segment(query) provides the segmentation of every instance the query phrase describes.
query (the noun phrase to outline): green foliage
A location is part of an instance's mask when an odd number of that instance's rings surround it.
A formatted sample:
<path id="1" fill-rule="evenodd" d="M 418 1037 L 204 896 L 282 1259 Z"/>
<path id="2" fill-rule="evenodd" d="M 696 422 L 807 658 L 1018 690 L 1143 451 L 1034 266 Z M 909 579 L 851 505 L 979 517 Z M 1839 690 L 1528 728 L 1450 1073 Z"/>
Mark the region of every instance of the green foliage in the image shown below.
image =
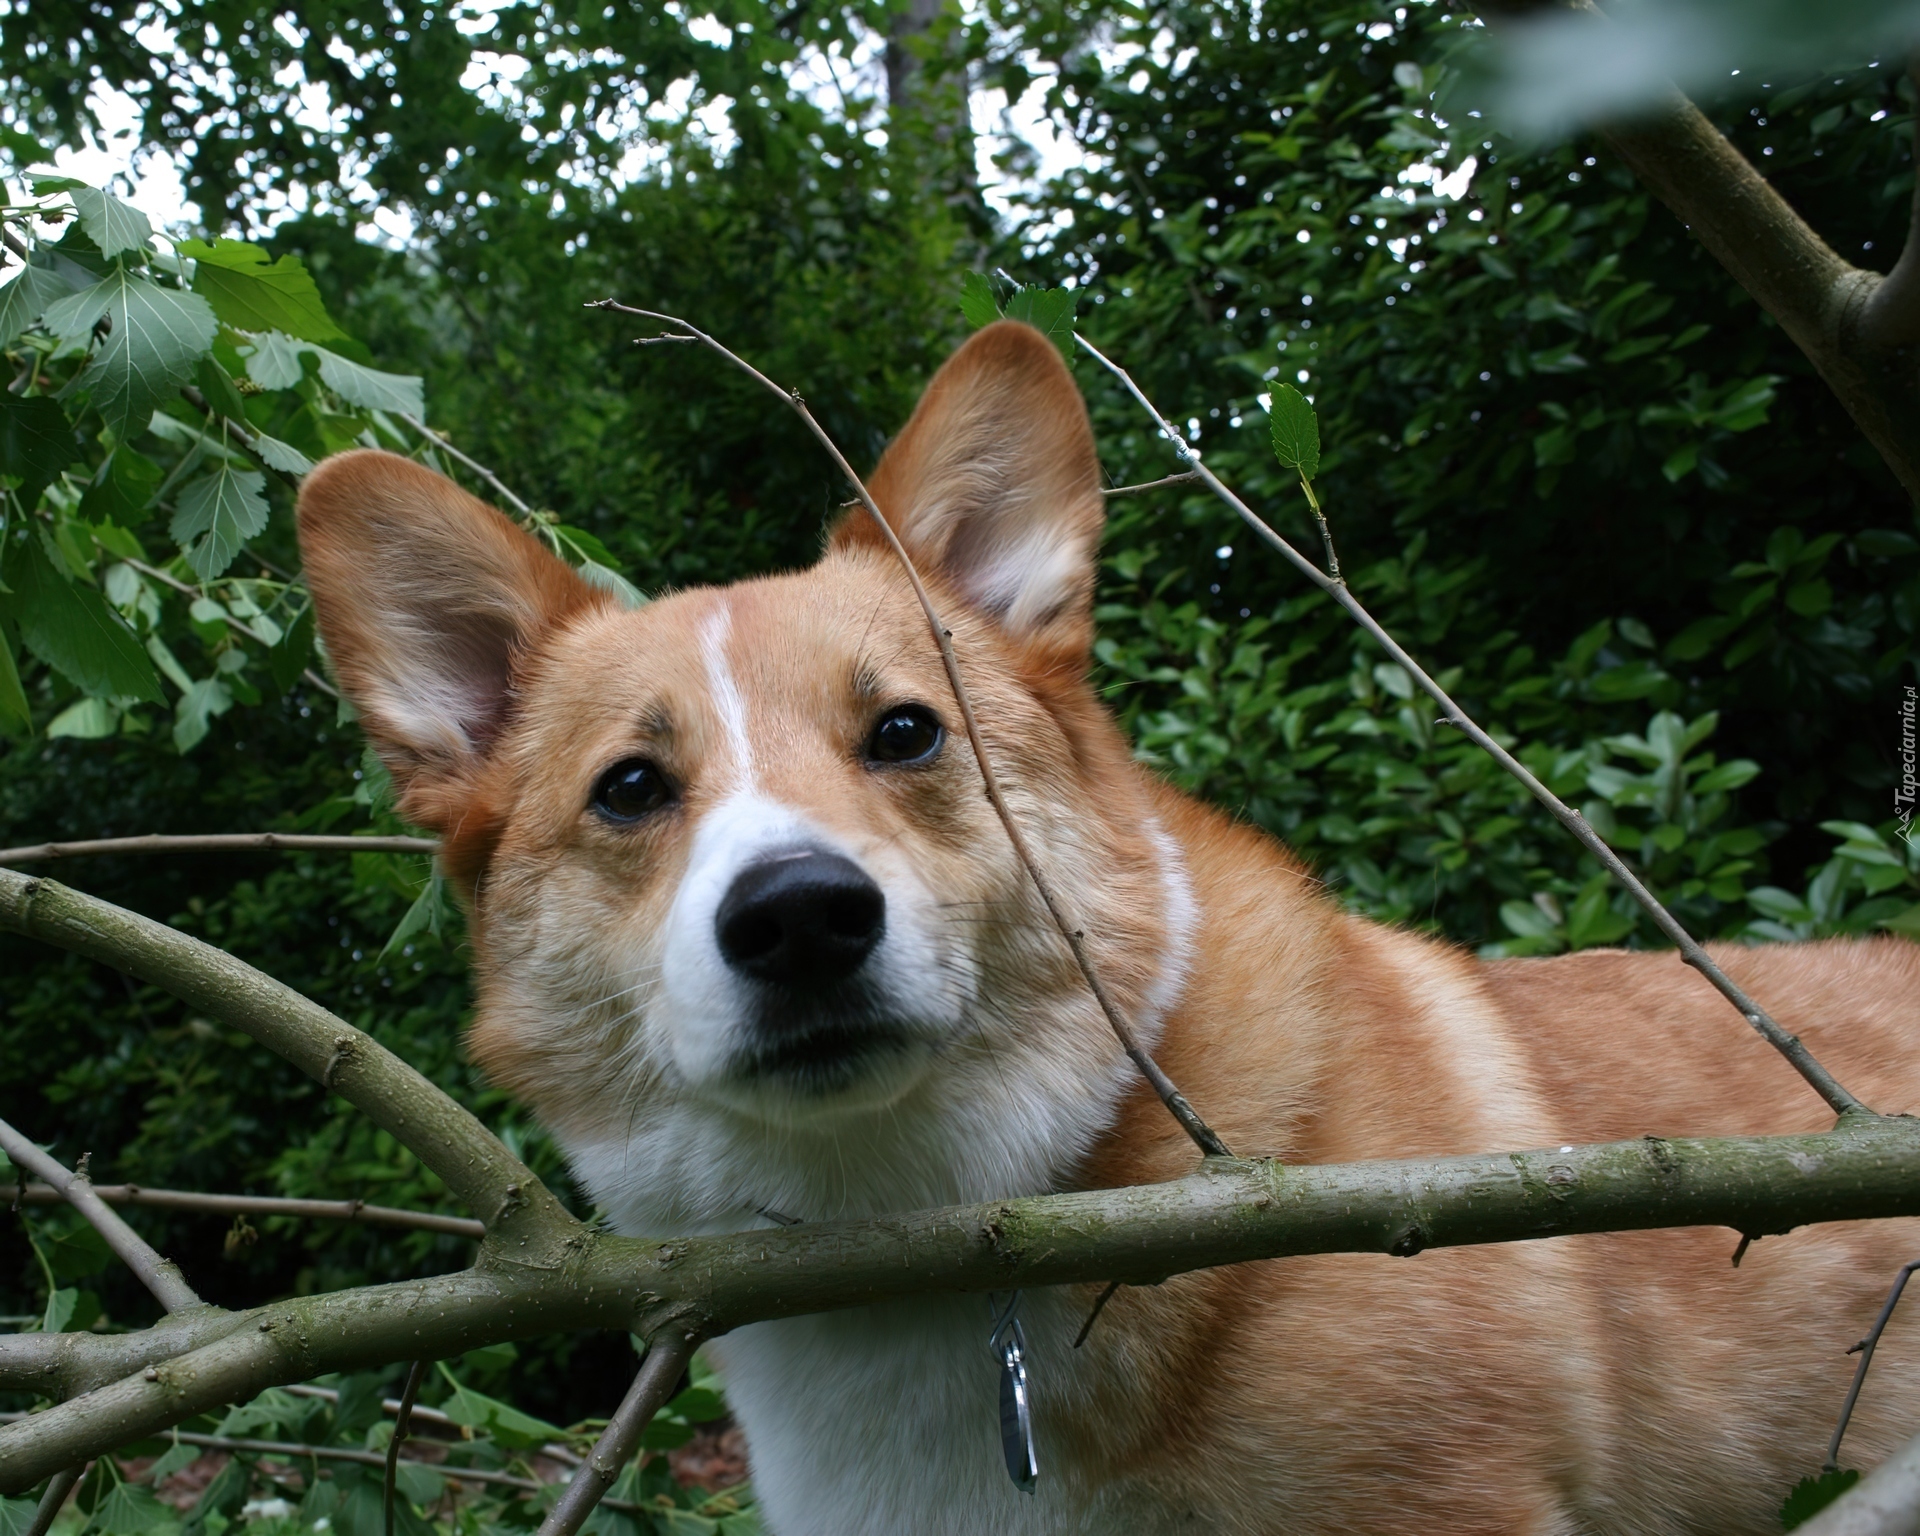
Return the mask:
<path id="1" fill-rule="evenodd" d="M 1789 1531 L 1796 1529 L 1835 1501 L 1860 1479 L 1861 1473 L 1852 1469 L 1831 1469 L 1803 1479 L 1794 1486 L 1783 1503 L 1780 1514 L 1783 1529 Z"/>
<path id="2" fill-rule="evenodd" d="M 795 61 L 871 32 L 882 13 L 856 7 L 714 13 L 724 42 L 659 8 L 510 6 L 467 32 L 414 0 L 329 0 L 285 9 L 186 3 L 177 42 L 153 51 L 119 0 L 98 0 L 86 29 L 19 17 L 0 33 L 0 114 L 13 132 L 75 143 L 99 81 L 139 84 L 140 143 L 173 149 L 206 227 L 171 246 L 98 189 L 49 184 L 0 214 L 32 253 L 0 287 L 0 338 L 19 387 L 1 395 L 0 840 L 260 828 L 401 830 L 350 720 L 303 674 L 323 671 L 291 537 L 289 480 L 334 449 L 376 443 L 465 475 L 402 418 L 430 419 L 537 509 L 526 523 L 566 560 L 627 596 L 804 563 L 845 492 L 805 435 L 746 381 L 688 349 L 634 349 L 632 328 L 580 305 L 612 292 L 691 317 L 806 399 L 856 463 L 874 458 L 960 330 L 1017 312 L 1071 351 L 1074 325 L 1120 361 L 1224 477 L 1291 538 L 1318 540 L 1296 484 L 1304 471 L 1333 516 L 1352 588 L 1464 704 L 1587 814 L 1702 934 L 1782 940 L 1914 926 L 1920 881 L 1886 814 L 1894 692 L 1912 677 L 1920 566 L 1911 509 L 1795 349 L 1628 174 L 1591 143 L 1520 150 L 1447 105 L 1459 22 L 1439 8 L 1372 2 L 993 5 L 965 43 L 985 81 L 1040 101 L 1086 157 L 997 228 L 954 185 L 972 144 L 913 135 L 853 89 L 838 105 L 796 83 Z M 1202 493 L 1116 500 L 1100 573 L 1096 678 L 1146 759 L 1178 783 L 1287 838 L 1343 902 L 1505 955 L 1658 941 L 1645 921 L 1493 763 L 1443 727 L 1405 674 Z M 45 1105 L 34 1130 L 111 1178 L 444 1208 L 445 1194 L 405 1151 L 271 1060 L 165 997 L 55 953 L 8 941 L 0 1095 Z M 92 862 L 67 877 L 241 954 L 370 1030 L 476 1111 L 566 1195 L 565 1169 L 519 1108 L 473 1076 L 457 1044 L 467 1006 L 459 918 L 423 860 L 362 856 Z M 1898 71 L 1857 69 L 1773 85 L 1718 111 L 1735 142 L 1845 255 L 1884 266 L 1906 230 L 1912 98 Z M 224 1222 L 143 1212 L 136 1220 L 213 1298 L 237 1303 L 459 1265 L 455 1240 L 272 1220 L 230 1251 Z M 470 1393 L 564 1426 L 612 1409 L 632 1360 L 601 1341 L 537 1343 L 497 1370 L 452 1366 Z M 136 1324 L 152 1305 L 113 1267 L 54 1275 L 10 1239 L 0 1283 L 22 1311 Z M 1097 370 L 1081 370 L 1109 480 L 1146 482 L 1180 466 L 1143 417 Z M 742 1529 L 749 1517 L 691 1507 L 655 1464 L 624 1475 L 621 1497 L 675 1500 L 674 1529 Z M 405 252 L 361 242 L 349 170 L 421 232 Z M 266 1486 L 236 1462 L 184 1526 L 221 1533 Z M 378 1507 L 351 1471 L 316 1493 L 344 1528 Z M 366 1444 L 372 1386 L 311 1430 Z M 299 92 L 324 80 L 339 131 L 303 128 Z M 1312 397 L 1313 433 L 1275 441 L 1294 389 Z M 65 1217 L 34 1211 L 24 1228 L 56 1256 Z M 216 90 L 193 67 L 212 36 L 230 63 Z M 695 116 L 725 98 L 733 140 L 708 138 Z M 602 1510 L 599 1536 L 639 1536 L 643 1522 Z M 94 332 L 114 303 L 152 323 Z"/>
<path id="3" fill-rule="evenodd" d="M 1297 388 L 1280 381 L 1274 386 L 1271 397 L 1270 422 L 1272 444 L 1276 458 L 1283 468 L 1295 470 L 1303 480 L 1312 480 L 1318 472 L 1320 457 L 1320 443 L 1317 417 L 1312 406 Z"/>

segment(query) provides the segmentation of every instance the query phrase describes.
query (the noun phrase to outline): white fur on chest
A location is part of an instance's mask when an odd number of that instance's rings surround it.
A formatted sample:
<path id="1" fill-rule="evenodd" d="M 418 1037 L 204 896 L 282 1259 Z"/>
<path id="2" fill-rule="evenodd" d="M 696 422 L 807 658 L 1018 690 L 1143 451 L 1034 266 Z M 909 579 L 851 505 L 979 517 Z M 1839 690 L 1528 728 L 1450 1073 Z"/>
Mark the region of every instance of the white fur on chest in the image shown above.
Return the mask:
<path id="1" fill-rule="evenodd" d="M 941 1297 L 754 1325 L 718 1341 L 713 1351 L 749 1444 L 754 1485 L 772 1536 L 1146 1536 L 1173 1528 L 1138 1490 L 1102 1489 L 1091 1498 L 1068 1484 L 1051 1449 L 1053 1416 L 1084 1395 L 1076 1373 L 1088 1366 L 1060 1347 L 1078 1325 L 1067 1296 L 1027 1292 L 1020 1312 L 1033 1352 L 1041 1481 L 1031 1495 L 1016 1488 L 1005 1469 L 998 1418 L 999 1364 L 987 1344 L 993 1316 L 984 1296 Z"/>

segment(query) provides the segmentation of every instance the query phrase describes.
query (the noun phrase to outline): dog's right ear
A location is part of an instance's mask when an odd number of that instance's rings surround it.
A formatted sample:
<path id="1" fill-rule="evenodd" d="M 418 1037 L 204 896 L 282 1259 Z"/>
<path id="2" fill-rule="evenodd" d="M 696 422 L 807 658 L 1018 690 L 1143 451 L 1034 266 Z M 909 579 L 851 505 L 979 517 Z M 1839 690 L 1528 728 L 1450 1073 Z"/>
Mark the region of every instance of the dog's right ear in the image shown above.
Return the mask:
<path id="1" fill-rule="evenodd" d="M 469 808 L 467 792 L 510 715 L 517 660 L 558 623 L 608 599 L 493 508 L 409 459 L 378 451 L 353 451 L 329 458 L 306 478 L 299 499 L 298 524 L 306 577 L 334 671 L 393 777 L 406 818 L 442 833 L 454 829 Z"/>

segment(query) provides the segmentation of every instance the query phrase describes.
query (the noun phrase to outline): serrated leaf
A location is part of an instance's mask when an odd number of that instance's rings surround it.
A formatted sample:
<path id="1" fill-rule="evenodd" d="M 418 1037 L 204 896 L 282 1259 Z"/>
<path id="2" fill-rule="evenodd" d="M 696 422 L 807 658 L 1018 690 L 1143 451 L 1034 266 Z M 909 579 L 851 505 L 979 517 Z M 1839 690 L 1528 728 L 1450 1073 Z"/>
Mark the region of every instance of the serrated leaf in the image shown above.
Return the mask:
<path id="1" fill-rule="evenodd" d="M 378 956 L 382 960 L 401 950 L 414 935 L 426 929 L 438 937 L 445 917 L 444 879 L 436 869 L 430 874 L 426 885 L 398 924 Z"/>
<path id="2" fill-rule="evenodd" d="M 108 1536 L 134 1536 L 174 1522 L 175 1512 L 161 1503 L 148 1489 L 122 1482 L 100 1500 L 93 1517 L 94 1526 Z"/>
<path id="3" fill-rule="evenodd" d="M 195 239 L 180 243 L 179 253 L 196 260 L 193 290 L 205 295 L 222 321 L 236 329 L 249 332 L 275 331 L 313 343 L 345 336 L 329 315 L 311 276 L 297 258 L 287 254 L 270 263 L 268 253 L 258 246 L 225 238 L 210 245 Z"/>
<path id="4" fill-rule="evenodd" d="M 199 295 L 165 287 L 118 266 L 95 285 L 58 301 L 45 314 L 46 325 L 64 339 L 85 339 L 105 319 L 106 326 L 80 379 L 118 440 L 126 441 L 145 431 L 159 402 L 177 390 L 215 339 L 218 324 L 210 307 Z"/>
<path id="5" fill-rule="evenodd" d="M 37 506 L 41 493 L 67 466 L 81 456 L 81 445 L 58 402 L 42 395 L 23 399 L 0 391 L 0 473 L 20 480 L 17 493 L 21 507 L 30 512 Z"/>
<path id="6" fill-rule="evenodd" d="M 279 390 L 295 387 L 304 376 L 301 353 L 318 353 L 318 347 L 302 346 L 292 338 L 276 332 L 270 331 L 249 335 L 250 350 L 246 359 L 248 377 L 263 389 Z"/>
<path id="7" fill-rule="evenodd" d="M 80 515 L 92 523 L 112 522 L 124 527 L 135 527 L 144 521 L 146 511 L 165 476 L 159 465 L 121 443 L 101 466 L 80 502 Z"/>
<path id="8" fill-rule="evenodd" d="M 264 495 L 264 476 L 257 471 L 240 469 L 223 460 L 178 492 L 169 531 L 202 581 L 212 580 L 224 572 L 245 543 L 266 528 L 269 510 Z"/>
<path id="9" fill-rule="evenodd" d="M 446 1372 L 447 1380 L 455 1386 L 452 1395 L 440 1406 L 455 1423 L 486 1431 L 508 1449 L 527 1449 L 551 1440 L 564 1438 L 564 1432 L 555 1426 L 463 1385 Z"/>
<path id="10" fill-rule="evenodd" d="M 273 468 L 292 475 L 305 475 L 314 468 L 314 462 L 293 446 L 262 432 L 255 430 L 253 448 L 260 459 Z"/>
<path id="11" fill-rule="evenodd" d="M 97 188 L 82 186 L 71 189 L 71 199 L 87 234 L 103 256 L 111 258 L 123 252 L 145 250 L 153 232 L 151 224 L 145 214 L 118 198 Z"/>
<path id="12" fill-rule="evenodd" d="M 1780 1510 L 1780 1518 L 1785 1531 L 1794 1530 L 1833 1503 L 1859 1481 L 1861 1474 L 1855 1469 L 1831 1469 L 1800 1480 L 1789 1493 Z"/>
<path id="13" fill-rule="evenodd" d="M 1061 352 L 1070 367 L 1075 363 L 1073 327 L 1077 296 L 1072 289 L 1046 289 L 1024 288 L 1010 298 L 1005 309 L 1005 318 L 1030 324 L 1047 336 Z"/>
<path id="14" fill-rule="evenodd" d="M 157 702 L 162 698 L 158 676 L 135 634 L 92 587 L 67 581 L 54 570 L 36 540 L 14 546 L 4 574 L 13 594 L 1 598 L 28 649 L 91 696 Z"/>
<path id="15" fill-rule="evenodd" d="M 60 272 L 50 267 L 36 263 L 25 267 L 0 289 L 0 346 L 8 346 L 45 314 L 50 306 L 73 291 L 75 285 Z"/>
<path id="16" fill-rule="evenodd" d="M 89 697 L 80 699 L 54 716 L 47 726 L 48 738 L 69 738 L 83 740 L 103 739 L 114 734 L 119 726 L 119 711 L 103 699 Z"/>
<path id="17" fill-rule="evenodd" d="M 959 302 L 960 310 L 967 324 L 974 329 L 980 329 L 1002 316 L 989 279 L 983 273 L 969 272 L 963 277 Z"/>
<path id="18" fill-rule="evenodd" d="M 1286 383 L 1278 383 L 1273 387 L 1270 420 L 1273 449 L 1281 466 L 1295 471 L 1309 482 L 1318 474 L 1320 447 L 1317 416 L 1312 405 L 1298 389 Z"/>
<path id="19" fill-rule="evenodd" d="M 362 365 L 323 348 L 313 348 L 318 354 L 321 379 L 326 386 L 349 403 L 365 409 L 385 411 L 419 418 L 425 416 L 424 382 L 420 377 L 391 374 Z"/>
<path id="20" fill-rule="evenodd" d="M 230 376 L 212 354 L 200 358 L 195 367 L 194 378 L 211 412 L 246 426 L 245 402 Z"/>

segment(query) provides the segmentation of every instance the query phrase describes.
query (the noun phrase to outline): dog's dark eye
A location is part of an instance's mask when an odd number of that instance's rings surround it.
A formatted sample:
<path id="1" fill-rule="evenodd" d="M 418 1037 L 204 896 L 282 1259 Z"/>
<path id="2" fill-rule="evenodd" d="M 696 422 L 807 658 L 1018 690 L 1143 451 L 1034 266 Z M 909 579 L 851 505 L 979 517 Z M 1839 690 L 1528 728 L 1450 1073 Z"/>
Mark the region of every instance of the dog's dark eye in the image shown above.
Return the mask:
<path id="1" fill-rule="evenodd" d="M 871 761 L 882 763 L 915 763 L 927 761 L 937 754 L 944 740 L 944 727 L 931 710 L 919 705 L 903 705 L 888 711 L 876 723 L 866 746 L 866 756 Z"/>
<path id="2" fill-rule="evenodd" d="M 634 821 L 670 803 L 674 797 L 673 786 L 655 763 L 647 759 L 634 758 L 621 761 L 602 774 L 594 789 L 592 798 L 594 806 L 607 817 L 620 822 Z"/>

